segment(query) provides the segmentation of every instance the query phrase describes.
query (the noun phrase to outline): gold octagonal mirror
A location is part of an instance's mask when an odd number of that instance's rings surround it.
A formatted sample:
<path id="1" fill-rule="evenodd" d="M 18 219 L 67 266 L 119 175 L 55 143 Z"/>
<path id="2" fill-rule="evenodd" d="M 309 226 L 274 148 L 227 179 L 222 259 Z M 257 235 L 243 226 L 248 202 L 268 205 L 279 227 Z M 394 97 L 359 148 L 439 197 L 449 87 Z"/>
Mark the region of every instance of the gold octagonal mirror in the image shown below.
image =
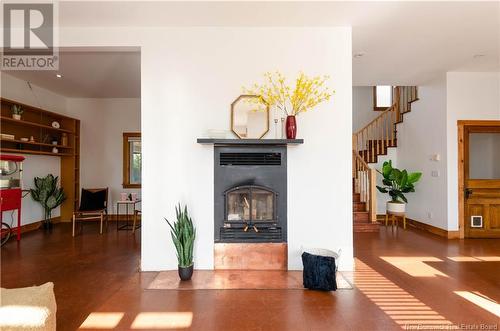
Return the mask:
<path id="1" fill-rule="evenodd" d="M 231 130 L 241 139 L 261 139 L 269 130 L 269 105 L 261 96 L 253 95 L 240 95 L 231 105 Z"/>

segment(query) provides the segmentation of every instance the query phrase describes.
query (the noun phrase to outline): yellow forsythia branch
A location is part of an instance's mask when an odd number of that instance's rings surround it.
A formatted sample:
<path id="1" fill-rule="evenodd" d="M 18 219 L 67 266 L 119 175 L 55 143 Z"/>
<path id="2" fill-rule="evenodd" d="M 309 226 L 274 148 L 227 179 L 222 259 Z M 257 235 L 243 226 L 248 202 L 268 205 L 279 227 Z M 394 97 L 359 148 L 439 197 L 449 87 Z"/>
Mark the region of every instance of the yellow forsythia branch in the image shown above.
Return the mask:
<path id="1" fill-rule="evenodd" d="M 268 102 L 270 106 L 275 106 L 288 115 L 297 115 L 302 112 L 305 112 L 312 109 L 320 103 L 328 101 L 335 92 L 324 85 L 329 78 L 329 76 L 322 76 L 310 77 L 301 72 L 296 79 L 294 88 L 288 85 L 284 76 L 278 71 L 273 73 L 269 72 L 264 74 L 265 79 L 265 83 L 261 84 L 255 84 L 249 88 L 243 88 L 243 92 L 246 94 L 258 95 Z"/>

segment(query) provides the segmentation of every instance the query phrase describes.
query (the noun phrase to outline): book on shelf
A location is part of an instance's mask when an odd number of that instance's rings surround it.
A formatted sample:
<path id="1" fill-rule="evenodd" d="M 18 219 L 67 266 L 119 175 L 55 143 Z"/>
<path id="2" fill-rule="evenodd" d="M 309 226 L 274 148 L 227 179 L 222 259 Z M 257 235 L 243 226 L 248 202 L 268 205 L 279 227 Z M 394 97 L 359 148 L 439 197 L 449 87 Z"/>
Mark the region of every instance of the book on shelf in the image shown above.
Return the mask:
<path id="1" fill-rule="evenodd" d="M 15 136 L 11 134 L 7 134 L 4 133 L 0 134 L 1 139 L 11 140 L 15 140 Z"/>

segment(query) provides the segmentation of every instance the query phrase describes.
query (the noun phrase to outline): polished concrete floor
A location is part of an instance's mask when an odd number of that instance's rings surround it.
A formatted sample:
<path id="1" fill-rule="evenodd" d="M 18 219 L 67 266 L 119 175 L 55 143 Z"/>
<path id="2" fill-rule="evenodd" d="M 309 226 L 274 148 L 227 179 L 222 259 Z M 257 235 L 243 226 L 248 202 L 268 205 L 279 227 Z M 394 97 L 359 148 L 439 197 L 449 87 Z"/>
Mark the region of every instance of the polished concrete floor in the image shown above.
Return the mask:
<path id="1" fill-rule="evenodd" d="M 149 329 L 184 330 L 396 330 L 412 327 L 442 328 L 455 326 L 470 329 L 484 327 L 499 328 L 500 274 L 500 246 L 498 240 L 447 240 L 415 230 L 399 230 L 395 232 L 382 227 L 379 233 L 355 234 L 355 251 L 357 270 L 354 274 L 355 289 L 328 293 L 298 290 L 151 290 L 146 288 L 158 273 L 139 273 L 140 245 L 140 230 L 136 235 L 123 231 L 118 232 L 112 227 L 101 237 L 96 226 L 87 224 L 82 235 L 72 238 L 69 224 L 58 224 L 51 234 L 37 231 L 26 234 L 20 243 L 11 241 L 1 249 L 1 287 L 19 287 L 39 284 L 49 281 L 54 282 L 58 309 L 58 330 L 112 330 L 145 330 Z M 169 236 L 165 234 L 165 250 L 169 247 Z"/>

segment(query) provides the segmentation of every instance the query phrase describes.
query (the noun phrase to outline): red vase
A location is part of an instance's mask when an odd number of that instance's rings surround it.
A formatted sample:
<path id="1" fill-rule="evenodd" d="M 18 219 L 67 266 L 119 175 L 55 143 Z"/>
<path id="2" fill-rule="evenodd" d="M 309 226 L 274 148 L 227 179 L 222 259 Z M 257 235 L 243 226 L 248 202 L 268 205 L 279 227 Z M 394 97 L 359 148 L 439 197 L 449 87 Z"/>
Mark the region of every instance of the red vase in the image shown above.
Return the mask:
<path id="1" fill-rule="evenodd" d="M 295 139 L 296 137 L 297 131 L 296 116 L 294 115 L 288 115 L 286 119 L 286 133 L 287 139 Z"/>

